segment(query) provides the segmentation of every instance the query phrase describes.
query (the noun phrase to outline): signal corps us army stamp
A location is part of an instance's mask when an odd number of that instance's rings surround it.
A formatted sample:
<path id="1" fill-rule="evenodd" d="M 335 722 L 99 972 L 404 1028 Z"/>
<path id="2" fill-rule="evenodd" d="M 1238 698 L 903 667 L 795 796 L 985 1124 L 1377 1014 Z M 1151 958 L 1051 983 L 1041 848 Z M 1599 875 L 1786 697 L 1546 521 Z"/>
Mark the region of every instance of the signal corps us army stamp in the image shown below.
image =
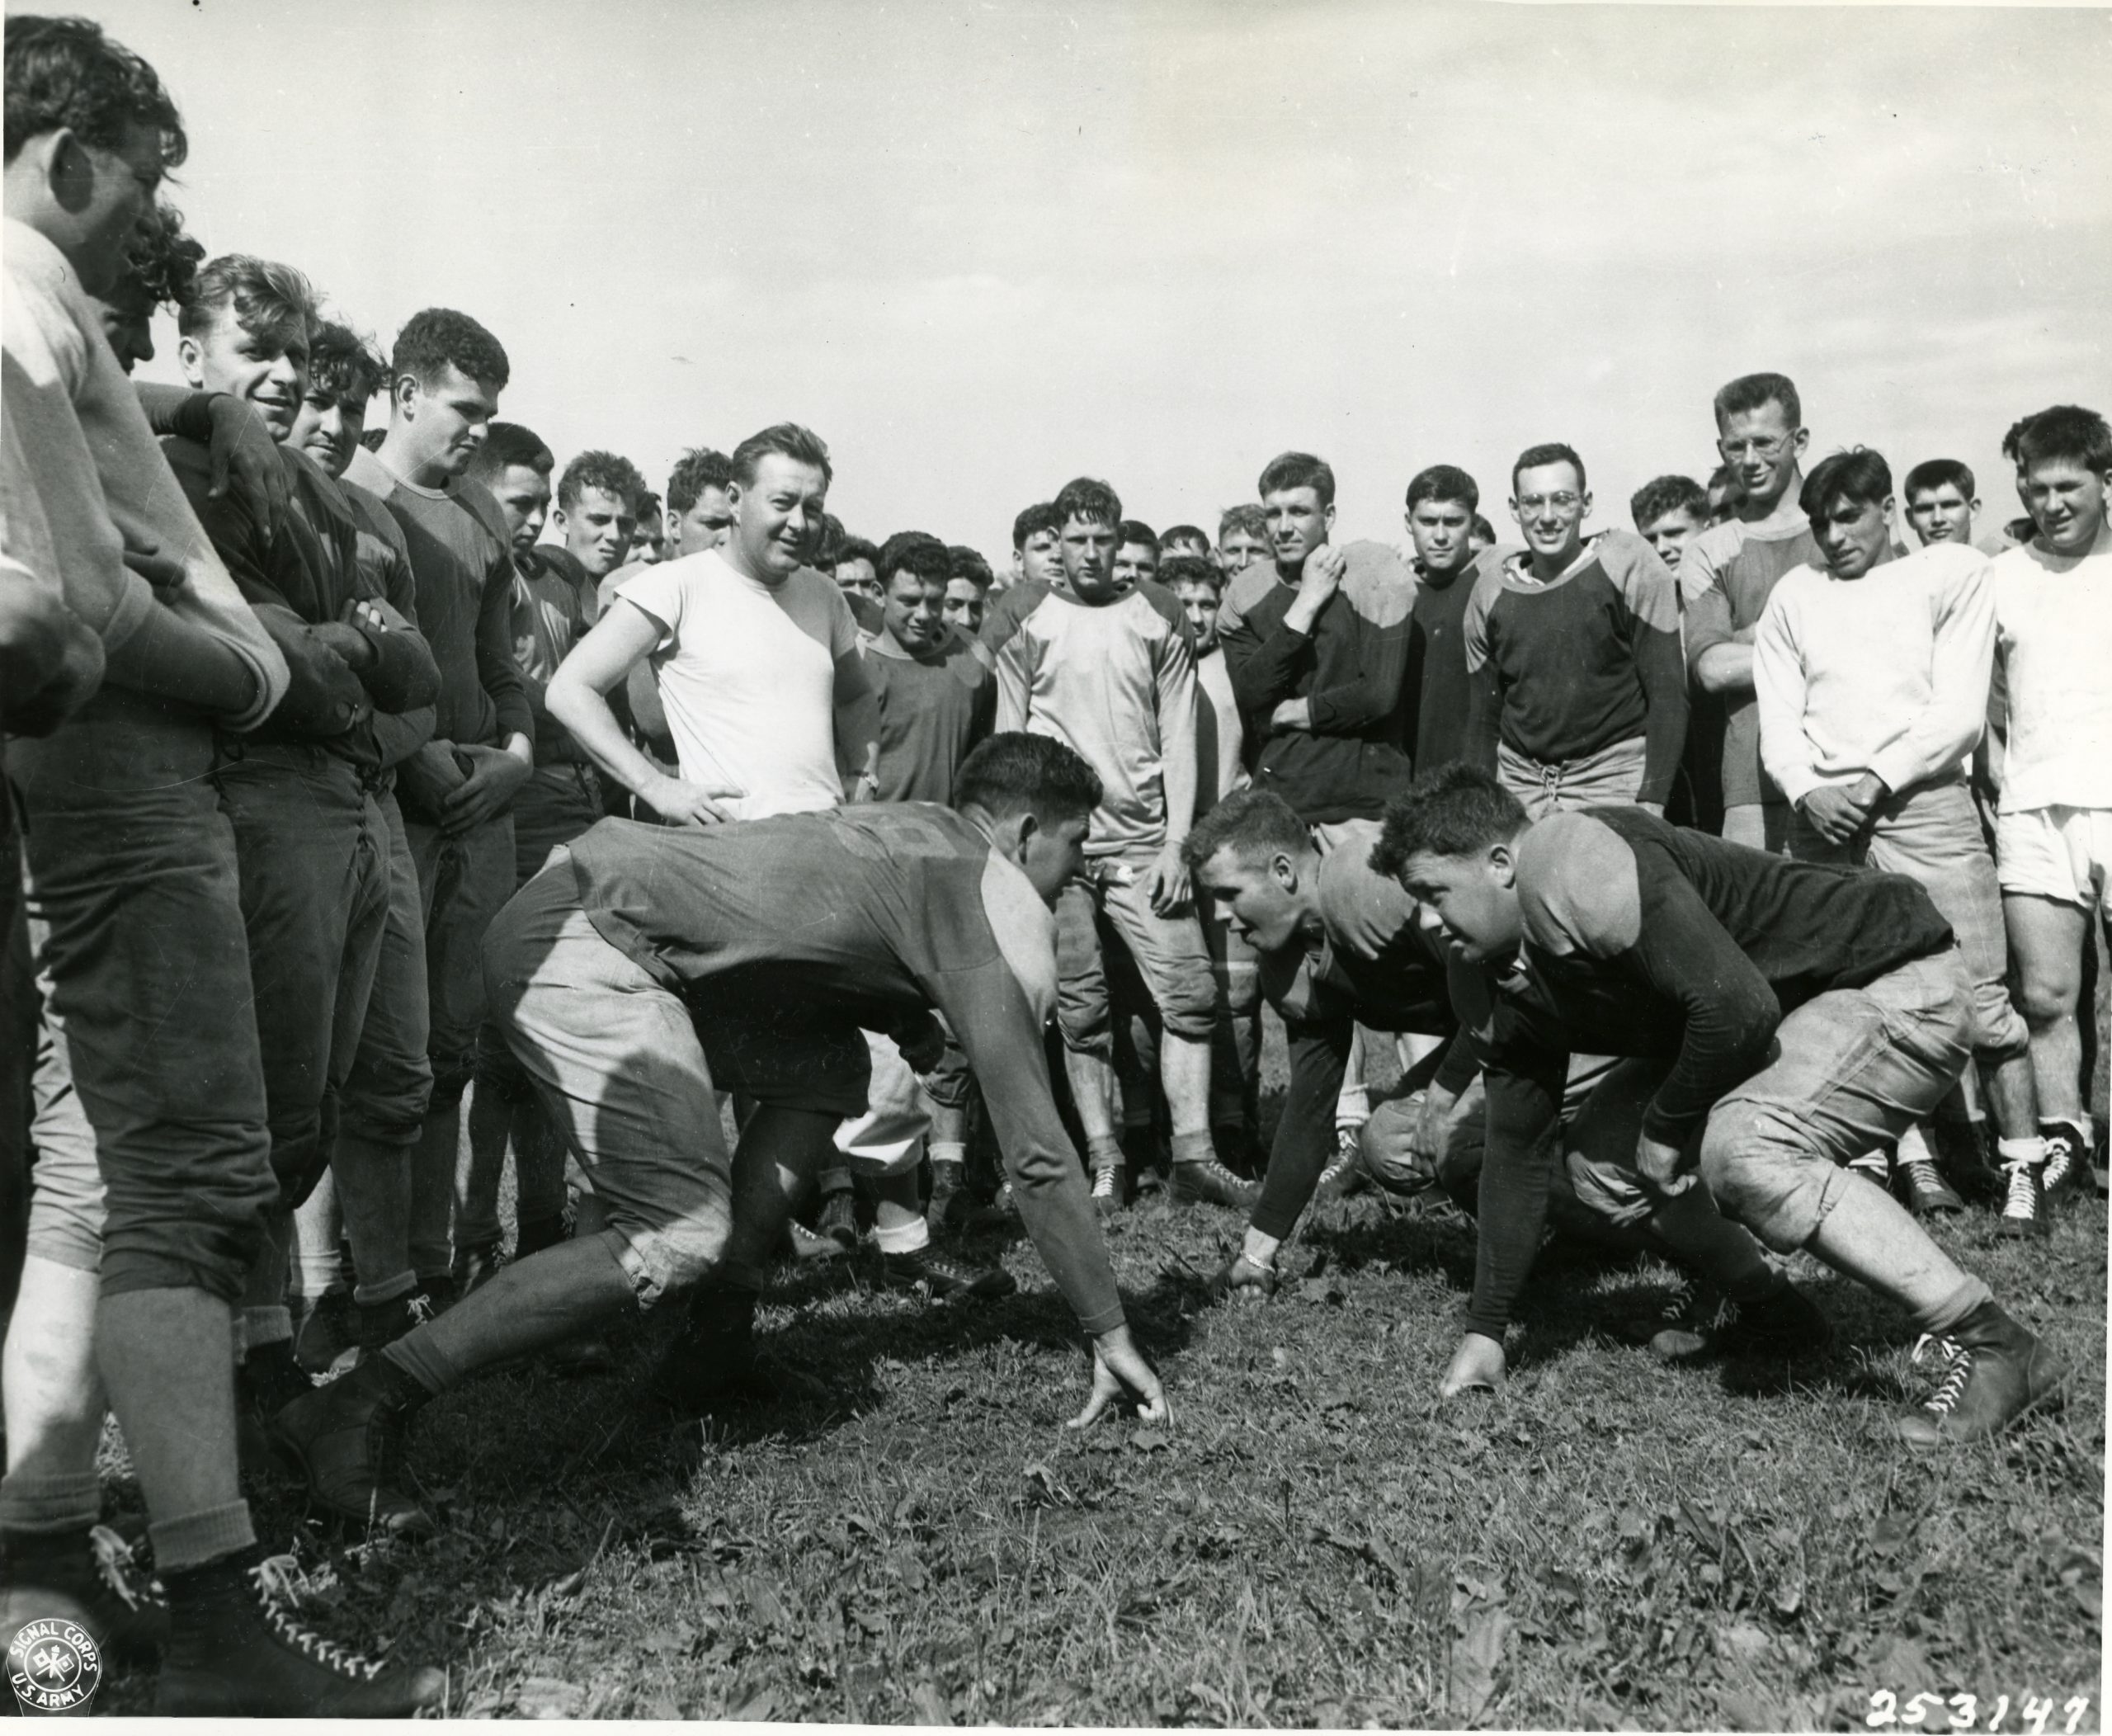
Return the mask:
<path id="1" fill-rule="evenodd" d="M 100 1684 L 102 1663 L 94 1637 L 73 1622 L 44 1617 L 25 1624 L 18 1630 L 7 1649 L 9 1684 L 25 1713 L 62 1714 L 85 1710 Z"/>

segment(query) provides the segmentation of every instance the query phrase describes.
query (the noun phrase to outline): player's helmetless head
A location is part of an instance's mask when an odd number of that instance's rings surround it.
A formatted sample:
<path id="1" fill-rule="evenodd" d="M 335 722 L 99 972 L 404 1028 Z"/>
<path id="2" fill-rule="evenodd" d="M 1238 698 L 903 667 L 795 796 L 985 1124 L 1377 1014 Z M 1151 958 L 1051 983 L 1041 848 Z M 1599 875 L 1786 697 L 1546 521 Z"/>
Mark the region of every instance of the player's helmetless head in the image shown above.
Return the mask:
<path id="1" fill-rule="evenodd" d="M 2107 538 L 2107 488 L 2112 485 L 2112 429 L 2100 413 L 2079 406 L 2058 405 L 2014 424 L 2005 438 L 2002 452 L 2016 465 L 2018 493 L 2030 516 L 2038 540 L 2053 553 L 2081 555 L 2100 548 Z"/>
<path id="2" fill-rule="evenodd" d="M 1221 517 L 1217 559 L 1228 578 L 1257 563 L 1270 559 L 1270 543 L 1266 513 L 1258 502 L 1247 502 L 1228 509 Z"/>
<path id="3" fill-rule="evenodd" d="M 441 480 L 464 474 L 487 436 L 511 371 L 506 352 L 496 338 L 477 321 L 453 309 L 435 308 L 415 314 L 398 334 L 392 356 L 390 450 L 399 454 L 403 471 L 415 482 L 424 477 Z"/>
<path id="4" fill-rule="evenodd" d="M 1286 452 L 1272 460 L 1260 476 L 1257 489 L 1269 533 L 1271 554 L 1280 573 L 1295 576 L 1311 552 L 1328 542 L 1335 519 L 1335 479 L 1331 469 L 1323 460 L 1306 453 Z"/>
<path id="5" fill-rule="evenodd" d="M 1371 866 L 1397 880 L 1420 903 L 1425 928 L 1464 962 L 1501 962 L 1515 954 L 1523 932 L 1516 885 L 1516 843 L 1529 823 L 1522 806 L 1493 777 L 1473 767 L 1454 764 L 1417 779 L 1408 790 L 1389 804 Z"/>
<path id="6" fill-rule="evenodd" d="M 1419 566 L 1428 574 L 1440 577 L 1457 572 L 1473 558 L 1473 531 L 1478 504 L 1478 488 L 1471 475 L 1455 466 L 1442 465 L 1425 469 L 1412 479 L 1406 492 L 1404 504 L 1406 525 Z"/>
<path id="7" fill-rule="evenodd" d="M 639 497 L 636 505 L 637 521 L 627 559 L 629 564 L 654 565 L 667 557 L 667 540 L 661 497 L 648 491 Z"/>
<path id="8" fill-rule="evenodd" d="M 1686 545 L 1711 521 L 1706 495 L 1700 485 L 1685 475 L 1669 474 L 1652 479 L 1630 498 L 1631 516 L 1638 532 L 1671 570 L 1677 571 Z"/>
<path id="9" fill-rule="evenodd" d="M 1583 526 L 1592 506 L 1583 462 L 1574 449 L 1563 443 L 1547 443 L 1527 449 L 1514 464 L 1511 508 L 1534 557 L 1550 565 L 1564 565 L 1575 558 L 1583 542 Z"/>
<path id="10" fill-rule="evenodd" d="M 1198 655 L 1207 653 L 1215 646 L 1224 576 L 1208 559 L 1185 555 L 1167 559 L 1161 569 L 1158 580 L 1176 597 L 1194 635 Z"/>
<path id="11" fill-rule="evenodd" d="M 1037 580 L 1052 585 L 1061 584 L 1063 576 L 1060 545 L 1061 524 L 1056 520 L 1054 503 L 1044 502 L 1030 506 L 1016 514 L 1013 529 L 1012 577 L 1015 582 Z"/>
<path id="12" fill-rule="evenodd" d="M 1257 951 L 1270 955 L 1305 945 L 1319 930 L 1313 890 L 1320 860 L 1304 824 L 1285 801 L 1274 792 L 1249 789 L 1226 797 L 1196 823 L 1183 845 L 1183 853 L 1199 893 Z"/>
<path id="13" fill-rule="evenodd" d="M 1109 485 L 1093 478 L 1074 479 L 1058 495 L 1053 509 L 1058 525 L 1058 543 L 1064 578 L 1072 592 L 1088 603 L 1110 601 L 1119 593 L 1113 571 L 1122 520 L 1120 501 Z"/>
<path id="14" fill-rule="evenodd" d="M 1159 557 L 1162 563 L 1176 557 L 1189 557 L 1214 563 L 1214 553 L 1207 534 L 1198 526 L 1181 523 L 1162 532 L 1158 540 Z"/>
<path id="15" fill-rule="evenodd" d="M 536 542 L 548 519 L 552 498 L 551 478 L 555 459 L 546 444 L 531 430 L 519 423 L 498 421 L 491 423 L 488 437 L 478 451 L 466 474 L 491 492 L 506 520 L 516 556 L 525 555 Z"/>
<path id="16" fill-rule="evenodd" d="M 152 67 L 84 18 L 19 16 L 8 19 L 5 41 L 7 97 L 5 198 L 7 215 L 36 230 L 67 258 L 89 297 L 106 296 L 125 276 L 130 240 L 151 209 L 163 174 L 182 163 L 188 148 L 178 111 Z"/>
<path id="17" fill-rule="evenodd" d="M 153 318 L 161 306 L 179 310 L 190 298 L 197 269 L 205 257 L 202 244 L 183 232 L 181 214 L 164 203 L 149 207 L 134 230 L 128 246 L 125 267 L 107 293 L 95 298 L 104 333 L 125 372 L 153 360 L 156 353 L 152 333 Z"/>
<path id="18" fill-rule="evenodd" d="M 733 512 L 728 493 L 732 479 L 731 460 L 711 448 L 698 447 L 686 451 L 669 474 L 667 493 L 670 558 L 691 555 L 723 546 L 731 534 Z"/>
<path id="19" fill-rule="evenodd" d="M 227 393 L 249 403 L 276 440 L 285 441 L 291 432 L 307 384 L 311 330 L 318 319 L 315 292 L 303 274 L 281 263 L 231 253 L 212 259 L 197 272 L 178 318 L 180 364 L 189 384 L 205 390 Z"/>
<path id="20" fill-rule="evenodd" d="M 645 491 L 644 478 L 627 460 L 607 451 L 591 451 L 573 457 L 558 481 L 555 523 L 568 550 L 579 561 L 590 578 L 598 581 L 625 563 L 636 526 L 635 502 Z"/>
<path id="21" fill-rule="evenodd" d="M 1101 800 L 1103 788 L 1098 775 L 1074 750 L 1049 737 L 1008 731 L 991 736 L 973 750 L 955 776 L 955 808 L 988 832 L 993 848 L 1021 869 L 1044 903 L 1053 907 L 1062 888 L 1082 871 L 1092 813 Z"/>
<path id="22" fill-rule="evenodd" d="M 1126 520 L 1119 526 L 1113 572 L 1117 588 L 1127 591 L 1144 580 L 1156 578 L 1161 557 L 1159 542 L 1149 526 L 1138 521 Z"/>
<path id="23" fill-rule="evenodd" d="M 1890 545 L 1894 498 L 1890 467 L 1878 452 L 1860 447 L 1853 451 L 1832 455 L 1816 466 L 1800 492 L 1799 502 L 1829 572 L 1838 580 L 1860 578 L 1886 559 Z"/>
<path id="24" fill-rule="evenodd" d="M 830 569 L 839 587 L 847 593 L 855 593 L 877 603 L 882 601 L 883 590 L 879 561 L 879 550 L 863 537 L 848 537 L 839 545 Z"/>
<path id="25" fill-rule="evenodd" d="M 1964 545 L 1971 543 L 1973 519 L 1980 508 L 1973 471 L 1959 460 L 1937 458 L 1918 464 L 1907 474 L 1902 488 L 1907 504 L 1907 517 L 1923 545 L 1948 540 Z"/>
<path id="26" fill-rule="evenodd" d="M 310 339 L 309 376 L 286 443 L 300 450 L 333 478 L 343 474 L 365 432 L 370 400 L 386 377 L 387 366 L 364 338 L 342 323 L 325 320 L 315 327 Z"/>
<path id="27" fill-rule="evenodd" d="M 1718 450 L 1737 484 L 1742 500 L 1771 508 L 1782 497 L 1797 473 L 1809 437 L 1802 425 L 1800 399 L 1792 381 L 1780 374 L 1762 373 L 1742 376 L 1728 383 L 1716 394 L 1714 408 L 1718 429 Z"/>
<path id="28" fill-rule="evenodd" d="M 936 537 L 910 531 L 893 535 L 877 553 L 874 563 L 884 576 L 879 596 L 884 628 L 903 649 L 916 655 L 938 645 L 946 636 L 946 596 L 955 565 L 949 550 Z"/>
<path id="29" fill-rule="evenodd" d="M 788 422 L 766 429 L 742 442 L 730 458 L 731 478 L 727 491 L 733 517 L 727 559 L 747 576 L 767 585 L 781 583 L 808 562 L 823 512 L 832 474 L 827 446 L 809 430 Z"/>

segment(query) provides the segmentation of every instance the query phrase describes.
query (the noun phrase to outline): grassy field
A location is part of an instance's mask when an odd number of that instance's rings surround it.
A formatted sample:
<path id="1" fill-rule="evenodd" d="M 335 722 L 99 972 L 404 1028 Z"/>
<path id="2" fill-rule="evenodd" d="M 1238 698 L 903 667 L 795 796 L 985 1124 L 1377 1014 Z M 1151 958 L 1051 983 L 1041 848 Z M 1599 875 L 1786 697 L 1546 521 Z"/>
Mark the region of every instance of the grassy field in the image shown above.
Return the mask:
<path id="1" fill-rule="evenodd" d="M 1085 1365 L 1064 1309 L 1024 1243 L 1004 1252 L 1025 1291 L 997 1305 L 954 1309 L 872 1288 L 855 1272 L 791 1277 L 763 1319 L 778 1352 L 829 1378 L 836 1402 L 669 1432 L 634 1417 L 631 1388 L 665 1321 L 634 1333 L 627 1373 L 574 1384 L 524 1374 L 489 1379 L 431 1407 L 412 1437 L 416 1472 L 448 1522 L 426 1545 L 360 1545 L 326 1532 L 279 1484 L 255 1491 L 267 1537 L 295 1537 L 306 1598 L 334 1631 L 449 1668 L 453 1715 L 639 1716 L 974 1723 L 1867 1729 L 1874 1691 L 1976 1695 L 1975 1728 L 2026 1729 L 2027 1696 L 2052 1702 L 2046 1729 L 2100 1729 L 2107 1219 L 2101 1201 L 2083 1202 L 2039 1245 L 2003 1244 L 1979 1215 L 1947 1239 L 2079 1369 L 2068 1404 L 1989 1445 L 1919 1460 L 1889 1441 L 1887 1419 L 1923 1385 L 1902 1321 L 1815 1268 L 1802 1273 L 1842 1331 L 1832 1355 L 1795 1373 L 1750 1365 L 1672 1372 L 1638 1348 L 1671 1281 L 1666 1268 L 1543 1259 L 1502 1396 L 1440 1408 L 1434 1399 L 1473 1262 L 1471 1224 L 1448 1210 L 1363 1196 L 1325 1209 L 1284 1257 L 1297 1280 L 1266 1308 L 1210 1308 L 1202 1290 L 1240 1228 L 1221 1210 L 1141 1205 L 1115 1222 L 1110 1243 L 1135 1329 L 1169 1384 L 1176 1424 L 1162 1436 L 1110 1421 L 1084 1437 L 1060 1428 L 1085 1394 Z M 145 1710 L 150 1684 L 135 1674 L 105 1687 L 102 1710 Z"/>

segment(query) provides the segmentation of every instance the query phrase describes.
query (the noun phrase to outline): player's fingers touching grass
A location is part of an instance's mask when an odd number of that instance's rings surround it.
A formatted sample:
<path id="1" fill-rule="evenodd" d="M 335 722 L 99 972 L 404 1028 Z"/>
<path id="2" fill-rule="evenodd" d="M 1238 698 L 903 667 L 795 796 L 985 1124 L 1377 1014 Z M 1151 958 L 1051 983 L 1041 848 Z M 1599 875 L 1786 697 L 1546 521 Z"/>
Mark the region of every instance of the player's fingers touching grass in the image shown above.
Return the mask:
<path id="1" fill-rule="evenodd" d="M 1503 1347 L 1496 1341 L 1478 1333 L 1465 1333 L 1455 1352 L 1440 1386 L 1440 1399 L 1449 1401 L 1473 1392 L 1494 1393 L 1502 1388 L 1506 1375 L 1506 1361 Z"/>
<path id="2" fill-rule="evenodd" d="M 1133 1405 L 1140 1424 L 1162 1428 L 1172 1426 L 1171 1408 L 1159 1378 L 1136 1348 L 1125 1325 L 1100 1336 L 1094 1342 L 1092 1385 L 1086 1407 L 1065 1426 L 1077 1430 L 1091 1427 L 1112 1407 L 1125 1401 Z"/>

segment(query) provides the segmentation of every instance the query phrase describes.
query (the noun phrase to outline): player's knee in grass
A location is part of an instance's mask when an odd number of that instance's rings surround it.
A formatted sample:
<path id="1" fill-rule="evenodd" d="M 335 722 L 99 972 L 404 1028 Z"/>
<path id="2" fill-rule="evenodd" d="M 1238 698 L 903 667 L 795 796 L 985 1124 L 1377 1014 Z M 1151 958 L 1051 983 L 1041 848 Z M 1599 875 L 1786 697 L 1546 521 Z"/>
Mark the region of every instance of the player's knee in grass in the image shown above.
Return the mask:
<path id="1" fill-rule="evenodd" d="M 1789 1115 L 1767 1104 L 1735 1099 L 1719 1104 L 1709 1116 L 1701 1143 L 1699 1174 L 1725 1217 L 1743 1224 L 1759 1241 L 1779 1253 L 1793 1252 L 1809 1243 L 1827 1213 L 1831 1191 L 1850 1180 L 1814 1147 Z"/>

